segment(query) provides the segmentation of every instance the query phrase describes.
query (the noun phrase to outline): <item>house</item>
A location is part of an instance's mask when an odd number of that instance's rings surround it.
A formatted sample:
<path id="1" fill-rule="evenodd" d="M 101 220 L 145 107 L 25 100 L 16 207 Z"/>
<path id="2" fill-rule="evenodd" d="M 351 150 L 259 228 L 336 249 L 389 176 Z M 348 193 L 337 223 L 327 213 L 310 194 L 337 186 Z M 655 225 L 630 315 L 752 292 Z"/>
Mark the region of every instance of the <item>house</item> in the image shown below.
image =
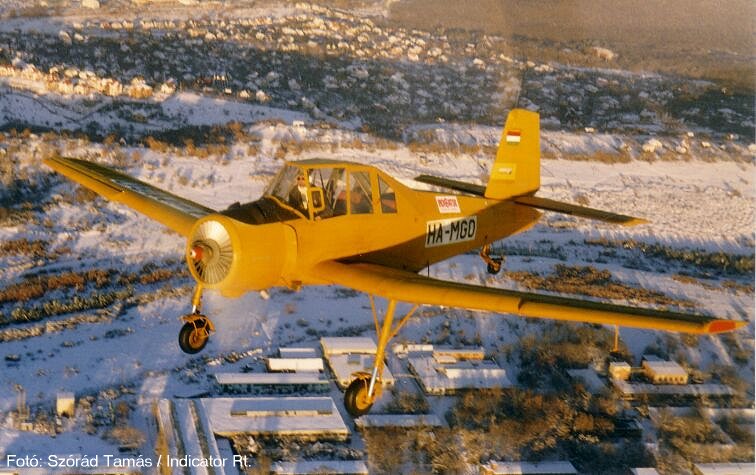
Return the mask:
<path id="1" fill-rule="evenodd" d="M 610 362 L 608 371 L 611 378 L 614 379 L 626 381 L 630 378 L 632 372 L 632 368 L 627 362 L 622 361 L 618 362 Z"/>
<path id="2" fill-rule="evenodd" d="M 75 413 L 75 395 L 70 392 L 58 392 L 56 399 L 56 414 L 61 417 L 74 417 Z"/>

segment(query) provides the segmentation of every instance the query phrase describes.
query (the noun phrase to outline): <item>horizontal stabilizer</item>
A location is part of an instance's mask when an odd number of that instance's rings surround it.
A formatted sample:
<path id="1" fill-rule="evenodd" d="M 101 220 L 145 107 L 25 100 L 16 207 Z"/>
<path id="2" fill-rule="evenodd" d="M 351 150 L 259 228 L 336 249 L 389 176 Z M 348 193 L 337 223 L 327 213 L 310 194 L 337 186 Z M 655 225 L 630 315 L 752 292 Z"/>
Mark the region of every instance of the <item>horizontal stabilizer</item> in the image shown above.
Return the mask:
<path id="1" fill-rule="evenodd" d="M 648 223 L 648 221 L 643 219 L 596 209 L 562 202 L 546 198 L 533 196 L 522 196 L 513 199 L 516 203 L 544 210 L 552 211 L 575 216 L 628 226 Z"/>
<path id="2" fill-rule="evenodd" d="M 415 180 L 424 183 L 470 194 L 477 196 L 484 196 L 485 188 L 484 186 L 449 179 L 445 178 L 428 175 L 422 175 L 415 177 Z"/>
<path id="3" fill-rule="evenodd" d="M 586 207 L 535 196 L 519 196 L 511 199 L 517 203 L 522 205 L 544 210 L 550 211 L 617 224 L 628 226 L 649 223 L 645 219 L 614 213 L 597 209 Z M 484 196 L 485 187 L 473 184 L 445 178 L 428 175 L 420 175 L 414 180 L 424 183 L 478 196 Z"/>

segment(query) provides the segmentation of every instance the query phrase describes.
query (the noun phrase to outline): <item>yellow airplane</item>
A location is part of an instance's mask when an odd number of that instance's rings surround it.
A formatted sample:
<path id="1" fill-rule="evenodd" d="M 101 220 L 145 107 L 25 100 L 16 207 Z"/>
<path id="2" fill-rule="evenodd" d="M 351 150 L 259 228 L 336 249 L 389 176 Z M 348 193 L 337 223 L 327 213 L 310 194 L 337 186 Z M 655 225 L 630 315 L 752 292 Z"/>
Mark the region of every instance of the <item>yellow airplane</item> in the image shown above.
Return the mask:
<path id="1" fill-rule="evenodd" d="M 217 211 L 174 195 L 106 167 L 78 159 L 58 157 L 44 160 L 51 168 L 107 198 L 124 204 L 158 221 L 187 238 L 186 262 L 197 284 L 192 299 L 192 307 L 179 334 L 179 347 L 188 354 L 202 351 L 215 327 L 200 311 L 202 290 L 213 289 L 230 298 L 279 286 L 297 289 L 305 285 L 342 285 L 369 294 L 378 340 L 373 373 L 358 373 L 345 392 L 345 405 L 354 417 L 367 413 L 380 393 L 386 347 L 420 305 L 427 304 L 544 318 L 703 334 L 732 331 L 747 322 L 667 311 L 632 307 L 450 282 L 418 275 L 422 268 L 479 247 L 491 273 L 497 271 L 501 261 L 489 255 L 488 244 L 534 226 L 544 209 L 624 225 L 638 224 L 644 220 L 533 196 L 540 186 L 540 134 L 538 114 L 517 108 L 509 113 L 487 186 L 483 186 L 424 175 L 417 180 L 443 188 L 448 192 L 420 191 L 408 187 L 374 167 L 352 162 L 315 159 L 286 163 L 259 200 Z M 380 322 L 373 296 L 385 297 L 388 306 Z M 397 302 L 415 305 L 394 324 Z"/>

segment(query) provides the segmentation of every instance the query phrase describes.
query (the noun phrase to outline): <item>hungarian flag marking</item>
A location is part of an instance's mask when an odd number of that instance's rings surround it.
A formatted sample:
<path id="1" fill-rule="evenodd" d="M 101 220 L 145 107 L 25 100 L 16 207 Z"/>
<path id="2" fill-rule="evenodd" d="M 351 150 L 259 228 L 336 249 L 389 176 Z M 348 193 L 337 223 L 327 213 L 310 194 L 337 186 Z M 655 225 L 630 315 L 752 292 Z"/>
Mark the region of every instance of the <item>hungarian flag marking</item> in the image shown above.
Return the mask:
<path id="1" fill-rule="evenodd" d="M 517 130 L 510 130 L 506 132 L 506 142 L 509 143 L 520 143 L 521 139 L 521 131 Z"/>

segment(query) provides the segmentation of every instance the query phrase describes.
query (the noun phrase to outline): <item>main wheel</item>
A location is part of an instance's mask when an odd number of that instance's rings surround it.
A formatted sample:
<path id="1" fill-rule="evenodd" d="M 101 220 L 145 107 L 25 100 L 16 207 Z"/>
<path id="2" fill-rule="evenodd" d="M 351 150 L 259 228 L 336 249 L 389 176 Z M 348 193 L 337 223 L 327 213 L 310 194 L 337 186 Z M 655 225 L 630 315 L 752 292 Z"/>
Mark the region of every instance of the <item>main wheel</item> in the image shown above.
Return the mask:
<path id="1" fill-rule="evenodd" d="M 357 378 L 352 381 L 346 390 L 344 398 L 345 406 L 350 415 L 356 418 L 368 413 L 372 407 L 373 403 L 368 396 L 369 382 L 370 380 L 366 378 Z"/>
<path id="2" fill-rule="evenodd" d="M 193 322 L 188 322 L 184 324 L 179 333 L 178 340 L 179 345 L 182 351 L 188 354 L 195 354 L 201 351 L 206 345 L 209 338 L 208 332 L 206 328 L 206 322 L 199 319 Z"/>

